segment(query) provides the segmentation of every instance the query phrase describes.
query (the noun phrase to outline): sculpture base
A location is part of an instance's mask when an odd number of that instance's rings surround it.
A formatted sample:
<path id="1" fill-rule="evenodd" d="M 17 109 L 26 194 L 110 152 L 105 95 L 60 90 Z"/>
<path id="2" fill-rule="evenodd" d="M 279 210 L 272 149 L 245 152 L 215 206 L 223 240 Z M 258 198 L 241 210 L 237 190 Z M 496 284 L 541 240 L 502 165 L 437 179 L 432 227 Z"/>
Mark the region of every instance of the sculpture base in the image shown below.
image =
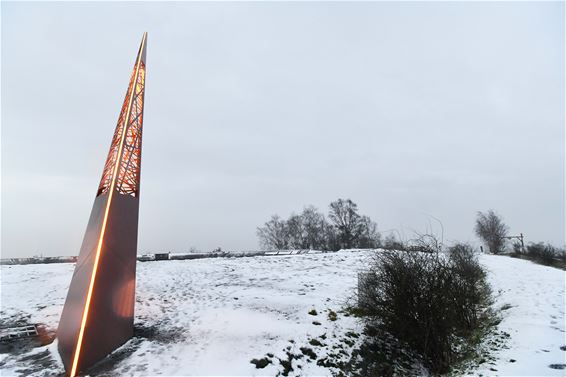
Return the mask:
<path id="1" fill-rule="evenodd" d="M 81 342 L 76 371 L 84 370 L 98 361 L 131 338 L 133 334 L 133 320 L 135 300 L 135 281 L 139 198 L 115 192 L 112 197 L 105 229 L 102 229 L 108 198 L 108 193 L 100 195 L 95 199 L 85 235 L 66 300 L 57 332 L 59 353 L 67 370 L 71 370 L 79 341 Z M 91 294 L 90 304 L 86 317 L 82 339 L 79 339 L 89 290 Z M 98 266 L 95 265 L 100 237 L 103 237 L 98 259 Z"/>

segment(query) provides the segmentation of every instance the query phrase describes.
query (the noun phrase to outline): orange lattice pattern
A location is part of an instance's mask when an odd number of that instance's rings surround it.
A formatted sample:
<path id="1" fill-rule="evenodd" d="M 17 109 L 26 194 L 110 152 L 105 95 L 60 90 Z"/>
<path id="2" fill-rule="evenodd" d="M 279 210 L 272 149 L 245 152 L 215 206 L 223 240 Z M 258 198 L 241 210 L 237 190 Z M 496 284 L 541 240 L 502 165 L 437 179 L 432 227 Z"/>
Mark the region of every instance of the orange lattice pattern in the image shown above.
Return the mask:
<path id="1" fill-rule="evenodd" d="M 120 114 L 107 159 L 104 168 L 97 195 L 105 193 L 109 190 L 112 184 L 113 175 L 116 171 L 115 189 L 121 194 L 137 197 L 139 193 L 140 170 L 141 164 L 141 150 L 143 117 L 145 82 L 145 65 L 143 61 L 139 61 L 134 68 L 126 95 Z M 118 169 L 115 169 L 117 163 L 119 163 Z M 125 128 L 125 137 L 123 134 Z M 120 152 L 121 156 L 117 156 Z"/>

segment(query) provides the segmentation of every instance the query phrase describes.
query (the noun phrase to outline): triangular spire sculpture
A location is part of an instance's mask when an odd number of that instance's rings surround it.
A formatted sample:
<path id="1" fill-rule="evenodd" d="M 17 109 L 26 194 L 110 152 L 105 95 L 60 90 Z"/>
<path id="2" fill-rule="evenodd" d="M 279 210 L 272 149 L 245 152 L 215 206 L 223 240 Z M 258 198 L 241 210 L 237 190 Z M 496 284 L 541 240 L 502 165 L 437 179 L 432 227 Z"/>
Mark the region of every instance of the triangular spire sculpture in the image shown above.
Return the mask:
<path id="1" fill-rule="evenodd" d="M 147 33 L 144 33 L 105 165 L 68 293 L 59 324 L 57 335 L 59 352 L 69 376 L 73 376 L 91 366 L 128 340 L 133 334 L 133 320 L 135 300 L 135 276 L 136 266 L 142 133 L 146 68 Z"/>

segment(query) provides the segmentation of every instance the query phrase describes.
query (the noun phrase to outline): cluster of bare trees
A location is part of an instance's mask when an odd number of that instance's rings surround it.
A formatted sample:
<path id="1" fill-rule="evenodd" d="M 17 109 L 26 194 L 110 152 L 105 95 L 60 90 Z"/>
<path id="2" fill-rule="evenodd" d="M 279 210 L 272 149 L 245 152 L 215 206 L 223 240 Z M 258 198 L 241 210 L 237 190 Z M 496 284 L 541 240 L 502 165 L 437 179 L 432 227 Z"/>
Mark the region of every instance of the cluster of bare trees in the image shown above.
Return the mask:
<path id="1" fill-rule="evenodd" d="M 338 199 L 330 204 L 328 219 L 314 206 L 308 206 L 304 208 L 301 214 L 292 214 L 287 220 L 275 215 L 261 227 L 257 227 L 257 233 L 261 247 L 265 249 L 273 249 L 277 250 L 296 249 L 336 250 L 350 248 L 375 248 L 380 246 L 380 235 L 377 230 L 377 224 L 367 216 L 358 214 L 357 205 L 349 199 Z"/>
<path id="2" fill-rule="evenodd" d="M 263 226 L 256 228 L 261 248 L 271 250 L 300 249 L 335 250 L 353 248 L 376 248 L 381 247 L 392 250 L 404 250 L 413 249 L 428 252 L 418 242 L 414 245 L 410 242 L 406 243 L 391 234 L 382 241 L 375 222 L 369 217 L 359 213 L 357 204 L 349 199 L 338 199 L 329 204 L 328 218 L 314 206 L 306 206 L 300 214 L 293 213 L 289 218 L 284 219 L 277 215 L 273 215 Z M 509 228 L 499 214 L 491 209 L 485 212 L 478 212 L 474 229 L 476 234 L 485 246 L 488 252 L 498 254 L 505 252 L 507 241 L 518 236 L 509 236 Z M 532 244 L 525 248 L 522 244 L 513 248 L 521 248 L 514 254 L 525 254 L 530 249 L 559 250 L 552 253 L 556 259 L 566 254 L 565 250 L 549 247 L 544 248 L 537 244 Z M 550 251 L 545 254 L 541 252 L 531 254 L 551 255 Z"/>

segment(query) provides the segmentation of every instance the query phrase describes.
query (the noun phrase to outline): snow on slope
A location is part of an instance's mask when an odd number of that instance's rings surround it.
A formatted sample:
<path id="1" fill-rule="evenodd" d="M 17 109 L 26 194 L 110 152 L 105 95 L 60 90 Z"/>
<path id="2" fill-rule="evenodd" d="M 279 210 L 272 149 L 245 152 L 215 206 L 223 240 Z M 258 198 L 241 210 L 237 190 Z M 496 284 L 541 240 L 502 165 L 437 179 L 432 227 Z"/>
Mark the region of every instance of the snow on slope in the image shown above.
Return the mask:
<path id="1" fill-rule="evenodd" d="M 338 312 L 356 288 L 358 271 L 363 269 L 368 252 L 342 251 L 335 253 L 239 258 L 226 258 L 138 263 L 136 314 L 136 336 L 98 366 L 92 374 L 106 375 L 273 375 L 282 370 L 276 358 L 286 359 L 286 350 L 300 354 L 299 347 L 324 334 L 329 348 L 349 331 L 361 332 L 361 324 L 355 319 L 339 313 L 336 321 L 329 320 L 328 309 Z M 510 334 L 509 348 L 498 351 L 495 365 L 487 365 L 472 373 L 488 375 L 563 375 L 565 370 L 551 369 L 548 365 L 564 363 L 565 352 L 559 349 L 564 345 L 564 272 L 508 257 L 482 256 L 481 260 L 491 272 L 489 278 L 497 298 L 496 307 L 510 304 L 511 308 L 502 312 L 503 319 L 499 327 Z M 71 264 L 1 266 L 2 288 L 0 314 L 2 326 L 21 317 L 30 323 L 44 323 L 49 328 L 56 329 L 73 269 Z M 0 354 L 0 375 L 50 375 L 64 372 L 52 345 L 22 354 Z M 328 375 L 330 370 L 304 358 L 294 361 L 295 372 L 305 375 Z M 32 356 L 45 349 L 52 357 L 48 368 L 31 368 L 39 362 Z M 269 353 L 274 354 L 273 363 L 257 370 L 250 360 L 262 358 Z M 320 358 L 325 355 L 321 347 L 312 347 Z M 316 309 L 318 315 L 309 315 L 310 309 Z"/>
<path id="2" fill-rule="evenodd" d="M 535 264 L 529 261 L 511 258 L 506 256 L 482 255 L 480 260 L 490 272 L 488 276 L 496 301 L 496 308 L 512 306 L 502 312 L 502 322 L 498 325 L 498 330 L 507 332 L 510 336 L 506 349 L 500 350 L 494 355 L 497 359 L 496 365 L 486 365 L 473 373 L 475 374 L 509 376 L 545 376 L 549 375 L 562 376 L 566 375 L 566 369 L 559 369 L 561 364 L 566 367 L 566 349 L 560 349 L 566 345 L 565 320 L 565 295 L 566 273 L 559 269 Z M 553 363 L 555 368 L 549 368 Z"/>

